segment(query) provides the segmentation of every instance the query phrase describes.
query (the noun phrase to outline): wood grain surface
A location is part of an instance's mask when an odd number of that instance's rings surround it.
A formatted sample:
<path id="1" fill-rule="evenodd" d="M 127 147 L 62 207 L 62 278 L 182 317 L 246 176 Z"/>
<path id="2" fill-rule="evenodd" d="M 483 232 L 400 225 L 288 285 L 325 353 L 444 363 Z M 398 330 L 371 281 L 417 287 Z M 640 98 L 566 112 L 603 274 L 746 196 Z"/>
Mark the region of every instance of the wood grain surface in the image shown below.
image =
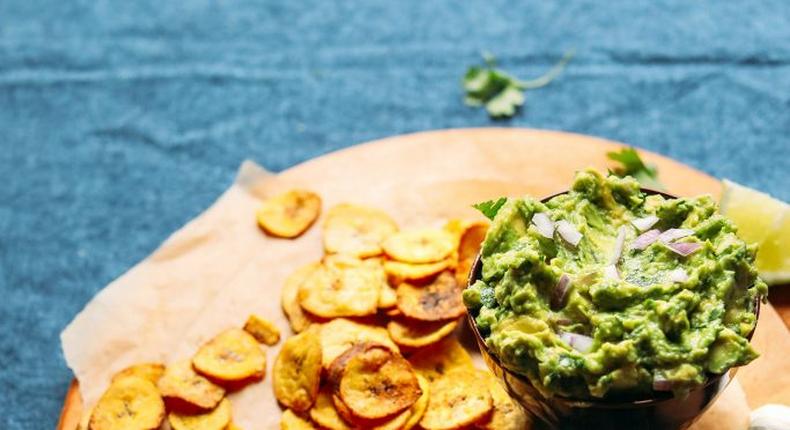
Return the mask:
<path id="1" fill-rule="evenodd" d="M 561 132 L 521 129 L 488 128 L 484 129 L 460 129 L 419 133 L 394 137 L 355 146 L 308 161 L 285 171 L 281 175 L 297 175 L 308 169 L 324 172 L 328 175 L 342 171 L 346 174 L 362 162 L 367 166 L 366 171 L 377 170 L 376 176 L 410 172 L 411 168 L 392 164 L 391 160 L 411 160 L 416 163 L 436 163 L 464 169 L 476 157 L 488 157 L 494 159 L 504 167 L 496 177 L 481 177 L 461 190 L 472 201 L 493 197 L 492 193 L 515 195 L 529 193 L 540 197 L 567 187 L 575 170 L 588 166 L 604 169 L 613 165 L 606 157 L 606 152 L 621 148 L 622 144 L 593 137 Z M 753 343 L 763 355 L 756 362 L 740 370 L 738 376 L 752 408 L 770 402 L 787 402 L 790 398 L 790 384 L 785 384 L 786 379 L 773 377 L 778 374 L 788 374 L 790 369 L 784 356 L 790 349 L 790 335 L 782 319 L 790 325 L 790 295 L 778 294 L 779 313 L 769 305 L 764 306 Z M 711 194 L 718 198 L 721 189 L 718 180 L 688 166 L 659 155 L 639 150 L 646 161 L 658 167 L 661 179 L 671 193 L 685 195 Z M 82 416 L 82 405 L 77 384 L 75 380 L 68 389 L 58 430 L 75 430 Z M 377 177 L 359 177 L 359 184 L 376 184 Z M 465 142 L 464 151 L 457 151 L 457 142 Z M 371 163 L 381 169 L 370 169 Z M 475 150 L 469 153 L 469 143 Z"/>

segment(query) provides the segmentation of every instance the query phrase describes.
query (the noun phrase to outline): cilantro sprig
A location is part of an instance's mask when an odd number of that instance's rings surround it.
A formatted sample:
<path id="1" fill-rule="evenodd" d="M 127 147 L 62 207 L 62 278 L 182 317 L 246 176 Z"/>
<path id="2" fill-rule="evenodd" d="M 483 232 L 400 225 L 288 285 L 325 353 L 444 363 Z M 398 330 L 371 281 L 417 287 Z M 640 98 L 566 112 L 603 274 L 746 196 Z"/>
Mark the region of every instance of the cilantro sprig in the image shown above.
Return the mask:
<path id="1" fill-rule="evenodd" d="M 501 197 L 496 200 L 490 200 L 482 202 L 472 205 L 472 206 L 480 211 L 484 215 L 491 220 L 493 220 L 501 207 L 506 203 L 507 199 L 506 197 Z"/>
<path id="2" fill-rule="evenodd" d="M 632 147 L 627 147 L 617 151 L 607 152 L 608 158 L 621 164 L 621 166 L 617 167 L 609 172 L 621 177 L 626 176 L 631 176 L 638 180 L 643 186 L 659 190 L 665 190 L 665 186 L 658 180 L 658 171 L 656 167 L 645 163 L 641 158 L 637 151 Z"/>
<path id="3" fill-rule="evenodd" d="M 535 79 L 523 81 L 496 67 L 496 60 L 494 56 L 487 53 L 483 54 L 485 66 L 473 66 L 468 68 L 463 78 L 463 87 L 466 93 L 464 101 L 467 105 L 476 107 L 483 106 L 492 118 L 505 118 L 512 117 L 525 102 L 525 91 L 546 86 L 560 74 L 574 55 L 574 51 L 570 50 L 565 53 L 561 60 L 557 63 L 545 74 Z"/>

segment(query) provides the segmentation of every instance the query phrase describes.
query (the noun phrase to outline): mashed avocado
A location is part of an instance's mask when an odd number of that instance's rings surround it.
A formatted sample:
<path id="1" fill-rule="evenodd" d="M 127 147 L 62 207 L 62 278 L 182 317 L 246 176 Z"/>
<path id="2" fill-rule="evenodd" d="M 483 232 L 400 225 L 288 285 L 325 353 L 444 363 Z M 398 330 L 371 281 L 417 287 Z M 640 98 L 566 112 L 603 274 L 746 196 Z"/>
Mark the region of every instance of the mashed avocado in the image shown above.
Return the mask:
<path id="1" fill-rule="evenodd" d="M 747 364 L 758 356 L 746 339 L 755 326 L 755 302 L 768 292 L 765 283 L 758 278 L 754 263 L 756 249 L 737 238 L 735 226 L 717 212 L 717 205 L 709 196 L 673 199 L 643 193 L 634 178 L 604 177 L 592 169 L 579 172 L 569 192 L 543 203 L 531 198 L 511 199 L 498 211 L 482 247 L 482 278 L 464 292 L 464 300 L 491 352 L 510 370 L 525 376 L 544 394 L 578 398 L 629 398 L 648 397 L 652 391 L 674 391 L 677 396 L 705 382 L 707 374 L 721 374 L 731 367 Z"/>

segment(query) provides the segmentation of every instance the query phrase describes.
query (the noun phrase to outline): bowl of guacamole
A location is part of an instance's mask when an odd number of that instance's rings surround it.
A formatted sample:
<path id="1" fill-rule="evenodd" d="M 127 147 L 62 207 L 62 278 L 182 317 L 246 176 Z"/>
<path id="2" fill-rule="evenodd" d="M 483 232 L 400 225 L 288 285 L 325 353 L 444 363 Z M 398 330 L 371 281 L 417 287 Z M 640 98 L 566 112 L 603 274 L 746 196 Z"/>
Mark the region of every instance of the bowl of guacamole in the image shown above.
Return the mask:
<path id="1" fill-rule="evenodd" d="M 759 356 L 748 342 L 755 328 L 761 299 L 767 294 L 767 285 L 758 277 L 754 262 L 757 249 L 740 239 L 733 224 L 718 213 L 716 202 L 709 196 L 679 198 L 642 188 L 634 178 L 606 176 L 589 169 L 578 172 L 568 191 L 540 200 L 529 197 L 509 198 L 495 215 L 463 294 L 473 328 L 488 365 L 535 418 L 553 427 L 572 428 L 574 422 L 606 428 L 681 428 L 689 424 L 725 386 L 733 369 L 747 364 Z"/>

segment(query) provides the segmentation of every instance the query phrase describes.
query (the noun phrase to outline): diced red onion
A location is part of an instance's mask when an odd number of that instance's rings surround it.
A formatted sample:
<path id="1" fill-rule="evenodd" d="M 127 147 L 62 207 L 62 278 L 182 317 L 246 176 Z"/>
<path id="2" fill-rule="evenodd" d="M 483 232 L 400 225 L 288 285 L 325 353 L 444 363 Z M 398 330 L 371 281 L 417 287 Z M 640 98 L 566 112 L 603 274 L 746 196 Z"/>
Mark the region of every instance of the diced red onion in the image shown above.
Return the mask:
<path id="1" fill-rule="evenodd" d="M 689 278 L 687 272 L 682 268 L 676 268 L 668 273 L 668 279 L 673 282 L 680 282 L 678 283 L 686 282 Z"/>
<path id="2" fill-rule="evenodd" d="M 545 237 L 551 239 L 553 238 L 554 228 L 554 224 L 546 214 L 540 212 L 534 214 L 532 218 L 532 222 L 540 234 Z"/>
<path id="3" fill-rule="evenodd" d="M 570 223 L 564 220 L 561 220 L 556 223 L 556 227 L 558 232 L 563 239 L 573 246 L 577 246 L 582 238 L 582 234 Z"/>
<path id="4" fill-rule="evenodd" d="M 570 277 L 566 274 L 562 274 L 552 293 L 552 305 L 554 309 L 559 309 L 563 307 L 568 293 L 570 289 Z"/>
<path id="5" fill-rule="evenodd" d="M 620 276 L 617 269 L 615 265 L 611 264 L 604 267 L 603 271 L 603 275 L 605 279 L 619 280 Z"/>
<path id="6" fill-rule="evenodd" d="M 622 254 L 623 247 L 627 230 L 625 226 L 621 226 L 618 230 L 618 234 L 616 238 L 613 253 L 610 259 L 610 264 L 615 264 L 619 261 Z"/>
<path id="7" fill-rule="evenodd" d="M 656 391 L 672 391 L 673 387 L 673 383 L 663 377 L 657 376 L 653 380 L 652 388 Z"/>
<path id="8" fill-rule="evenodd" d="M 660 234 L 658 238 L 659 241 L 665 244 L 670 243 L 674 241 L 694 234 L 694 230 L 686 229 L 678 229 L 672 228 Z"/>
<path id="9" fill-rule="evenodd" d="M 649 215 L 649 216 L 632 220 L 631 222 L 641 233 L 649 229 L 659 221 L 658 217 L 654 215 Z"/>
<path id="10" fill-rule="evenodd" d="M 674 252 L 684 257 L 690 255 L 700 249 L 703 246 L 699 243 L 695 242 L 677 242 L 673 243 L 666 244 L 667 247 Z"/>
<path id="11" fill-rule="evenodd" d="M 641 250 L 645 249 L 657 240 L 661 233 L 658 229 L 654 229 L 646 232 L 637 237 L 631 245 L 631 249 Z"/>
<path id="12" fill-rule="evenodd" d="M 594 341 L 591 337 L 579 334 L 567 332 L 562 332 L 559 336 L 561 340 L 576 350 L 580 352 L 584 353 L 590 350 Z"/>

